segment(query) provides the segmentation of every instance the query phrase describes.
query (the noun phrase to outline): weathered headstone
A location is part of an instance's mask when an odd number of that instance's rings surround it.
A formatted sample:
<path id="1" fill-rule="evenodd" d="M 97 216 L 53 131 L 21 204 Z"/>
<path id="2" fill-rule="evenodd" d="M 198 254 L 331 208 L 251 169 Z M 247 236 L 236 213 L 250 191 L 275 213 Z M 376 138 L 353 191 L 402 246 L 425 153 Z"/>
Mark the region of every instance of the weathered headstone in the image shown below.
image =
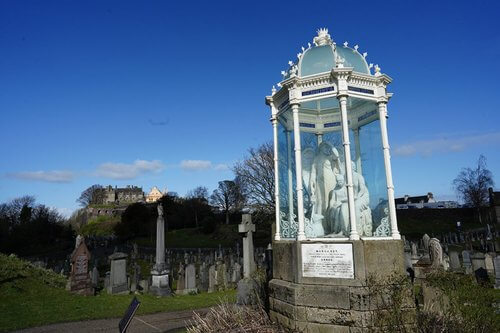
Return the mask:
<path id="1" fill-rule="evenodd" d="M 71 256 L 71 270 L 69 282 L 69 290 L 78 294 L 91 295 L 94 293 L 92 286 L 90 277 L 88 272 L 88 268 L 91 255 L 82 236 L 77 237 L 76 247 Z"/>
<path id="2" fill-rule="evenodd" d="M 463 252 L 462 250 L 463 266 L 466 274 L 471 274 L 473 273 L 471 260 L 470 256 L 470 252 L 466 250 L 464 250 Z"/>
<path id="3" fill-rule="evenodd" d="M 236 261 L 233 265 L 231 281 L 233 283 L 238 283 L 241 278 L 241 265 L 237 262 Z"/>
<path id="4" fill-rule="evenodd" d="M 422 238 L 423 248 L 424 252 L 427 253 L 429 252 L 429 245 L 430 239 L 429 235 L 425 234 L 424 234 Z"/>
<path id="5" fill-rule="evenodd" d="M 115 294 L 128 293 L 128 288 L 127 269 L 127 253 L 116 252 L 109 256 L 111 263 L 110 276 L 109 285 L 107 289 L 108 293 Z"/>
<path id="6" fill-rule="evenodd" d="M 211 293 L 215 291 L 216 291 L 216 285 L 217 273 L 215 265 L 211 265 L 209 268 L 208 273 L 209 279 L 208 292 Z"/>
<path id="7" fill-rule="evenodd" d="M 440 242 L 437 238 L 433 238 L 429 240 L 428 250 L 429 248 L 429 254 L 431 262 L 431 266 L 436 269 L 444 267 L 443 262 L 443 251 Z"/>
<path id="8" fill-rule="evenodd" d="M 488 274 L 493 275 L 494 275 L 494 268 L 493 257 L 490 253 L 486 253 L 484 256 L 485 269 L 487 270 Z"/>
<path id="9" fill-rule="evenodd" d="M 495 278 L 495 289 L 500 289 L 500 256 L 496 256 L 494 259 Z"/>
<path id="10" fill-rule="evenodd" d="M 460 261 L 458 252 L 454 251 L 450 251 L 449 253 L 450 261 L 450 270 L 455 271 L 456 271 L 460 270 L 461 266 L 460 265 Z"/>
<path id="11" fill-rule="evenodd" d="M 243 241 L 243 269 L 245 278 L 249 278 L 255 270 L 254 252 L 253 243 L 253 232 L 255 232 L 255 226 L 251 220 L 251 215 L 247 214 L 242 214 L 242 222 L 239 226 L 239 233 L 244 234 Z"/>
<path id="12" fill-rule="evenodd" d="M 479 284 L 487 284 L 489 283 L 489 279 L 488 274 L 485 268 L 481 267 L 478 268 L 478 269 L 474 271 L 475 276 L 478 283 Z"/>
<path id="13" fill-rule="evenodd" d="M 207 264 L 204 262 L 203 262 L 200 267 L 200 282 L 199 289 L 204 292 L 207 292 L 208 290 L 209 283 L 208 278 L 208 271 Z"/>
<path id="14" fill-rule="evenodd" d="M 479 270 L 477 269 L 481 268 L 485 269 L 485 256 L 484 254 L 480 252 L 475 252 L 471 257 L 472 266 L 474 271 Z"/>
<path id="15" fill-rule="evenodd" d="M 184 294 L 197 293 L 198 291 L 196 285 L 196 268 L 194 264 L 190 264 L 186 266 L 185 271 L 185 285 Z"/>
<path id="16" fill-rule="evenodd" d="M 94 266 L 92 271 L 91 280 L 93 288 L 96 289 L 98 287 L 99 281 L 99 274 L 98 270 L 96 266 Z"/>
<path id="17" fill-rule="evenodd" d="M 177 274 L 178 278 L 177 282 L 177 286 L 176 293 L 179 294 L 183 294 L 186 285 L 185 280 L 185 271 L 183 263 L 180 263 L 179 268 Z"/>

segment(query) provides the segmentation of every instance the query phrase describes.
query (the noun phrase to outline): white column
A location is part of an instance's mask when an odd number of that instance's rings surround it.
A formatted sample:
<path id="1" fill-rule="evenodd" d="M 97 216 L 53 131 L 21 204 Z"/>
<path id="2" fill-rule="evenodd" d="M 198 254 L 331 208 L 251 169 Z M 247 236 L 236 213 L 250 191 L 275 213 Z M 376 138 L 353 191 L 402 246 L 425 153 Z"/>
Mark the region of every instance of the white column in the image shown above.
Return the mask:
<path id="1" fill-rule="evenodd" d="M 275 116 L 271 119 L 273 128 L 274 154 L 274 160 L 275 194 L 275 219 L 276 219 L 274 240 L 280 240 L 280 215 L 279 192 L 279 172 L 278 167 L 279 169 L 278 160 L 278 122 Z"/>
<path id="2" fill-rule="evenodd" d="M 338 97 L 340 106 L 341 122 L 342 133 L 344 150 L 346 183 L 348 199 L 349 216 L 350 228 L 350 240 L 357 240 L 360 238 L 357 229 L 356 219 L 355 212 L 355 207 L 353 187 L 353 183 L 352 164 L 350 150 L 349 133 L 347 111 L 347 96 L 343 95 Z"/>
<path id="3" fill-rule="evenodd" d="M 293 203 L 293 183 L 292 160 L 292 153 L 291 138 L 291 134 L 290 136 L 291 131 L 287 130 L 287 151 L 288 157 L 287 155 L 288 183 L 288 194 L 289 216 L 289 221 L 290 225 L 295 222 L 293 217 L 294 213 L 293 208 L 294 208 Z"/>
<path id="4" fill-rule="evenodd" d="M 355 159 L 357 171 L 360 174 L 362 174 L 361 158 L 360 153 L 360 137 L 359 139 L 360 132 L 359 134 L 360 130 L 359 127 L 354 130 L 355 151 L 356 154 Z"/>
<path id="5" fill-rule="evenodd" d="M 293 121 L 294 129 L 294 138 L 296 170 L 296 183 L 297 203 L 298 227 L 297 240 L 306 240 L 305 231 L 304 219 L 303 198 L 302 171 L 301 158 L 301 142 L 300 135 L 299 112 L 299 104 L 292 104 Z"/>
<path id="6" fill-rule="evenodd" d="M 386 105 L 386 101 L 378 102 L 378 108 L 382 140 L 382 144 L 384 159 L 387 186 L 388 204 L 390 217 L 392 238 L 395 239 L 401 239 L 400 233 L 399 233 L 397 225 L 396 211 L 394 193 L 394 187 L 392 179 L 392 172 L 390 158 L 390 149 L 388 141 L 387 124 L 386 120 L 387 114 Z"/>

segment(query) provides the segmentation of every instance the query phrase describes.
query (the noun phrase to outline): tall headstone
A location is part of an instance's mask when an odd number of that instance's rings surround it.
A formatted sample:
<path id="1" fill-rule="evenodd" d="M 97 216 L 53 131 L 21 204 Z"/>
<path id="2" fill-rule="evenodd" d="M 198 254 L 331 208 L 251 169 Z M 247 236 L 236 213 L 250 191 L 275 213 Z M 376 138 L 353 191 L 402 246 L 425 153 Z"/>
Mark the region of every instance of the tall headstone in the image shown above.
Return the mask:
<path id="1" fill-rule="evenodd" d="M 171 294 L 169 283 L 169 272 L 165 262 L 165 223 L 163 213 L 163 207 L 160 202 L 157 207 L 158 213 L 157 224 L 156 247 L 156 261 L 151 272 L 152 278 L 152 284 L 150 290 L 152 294 L 159 296 L 166 296 Z"/>
<path id="2" fill-rule="evenodd" d="M 455 271 L 457 271 L 461 269 L 459 255 L 457 251 L 450 251 L 449 255 L 450 259 L 450 270 Z"/>
<path id="3" fill-rule="evenodd" d="M 185 271 L 185 285 L 184 294 L 198 293 L 198 290 L 196 286 L 196 268 L 194 264 L 190 264 L 186 266 Z"/>
<path id="4" fill-rule="evenodd" d="M 107 288 L 108 293 L 113 294 L 121 294 L 128 293 L 127 264 L 127 253 L 116 252 L 109 256 L 111 266 L 110 273 L 110 277 L 109 284 Z"/>
<path id="5" fill-rule="evenodd" d="M 71 256 L 71 269 L 69 283 L 69 290 L 75 293 L 86 295 L 92 295 L 94 292 L 88 270 L 90 261 L 91 255 L 86 245 L 83 237 L 79 235 L 76 242 L 75 246 L 76 246 Z"/>
<path id="6" fill-rule="evenodd" d="M 243 269 L 245 278 L 250 278 L 251 274 L 255 271 L 254 250 L 253 243 L 253 232 L 255 232 L 255 225 L 252 223 L 250 214 L 242 214 L 242 222 L 239 226 L 239 233 L 244 234 L 243 241 Z"/>
<path id="7" fill-rule="evenodd" d="M 485 268 L 487 271 L 489 275 L 494 275 L 494 266 L 493 257 L 490 253 L 486 253 L 484 256 Z"/>
<path id="8" fill-rule="evenodd" d="M 496 256 L 494 259 L 495 280 L 495 289 L 500 289 L 500 256 Z"/>
<path id="9" fill-rule="evenodd" d="M 430 239 L 429 235 L 425 234 L 424 234 L 422 238 L 422 242 L 424 251 L 425 253 L 429 253 L 429 247 Z"/>
<path id="10" fill-rule="evenodd" d="M 208 270 L 206 262 L 203 262 L 200 267 L 200 284 L 199 289 L 204 292 L 207 292 L 208 290 L 209 283 Z"/>
<path id="11" fill-rule="evenodd" d="M 216 285 L 217 273 L 215 265 L 211 265 L 209 268 L 208 273 L 208 282 L 209 280 L 208 288 L 208 292 L 211 293 L 215 291 L 216 291 Z"/>
<path id="12" fill-rule="evenodd" d="M 184 294 L 184 290 L 186 286 L 186 284 L 185 277 L 186 279 L 185 273 L 185 269 L 183 263 L 181 262 L 179 266 L 179 269 L 177 273 L 178 276 L 176 293 L 179 294 Z"/>
<path id="13" fill-rule="evenodd" d="M 463 266 L 466 274 L 472 274 L 473 272 L 471 259 L 470 254 L 470 252 L 466 250 L 464 250 L 463 252 L 462 250 Z"/>

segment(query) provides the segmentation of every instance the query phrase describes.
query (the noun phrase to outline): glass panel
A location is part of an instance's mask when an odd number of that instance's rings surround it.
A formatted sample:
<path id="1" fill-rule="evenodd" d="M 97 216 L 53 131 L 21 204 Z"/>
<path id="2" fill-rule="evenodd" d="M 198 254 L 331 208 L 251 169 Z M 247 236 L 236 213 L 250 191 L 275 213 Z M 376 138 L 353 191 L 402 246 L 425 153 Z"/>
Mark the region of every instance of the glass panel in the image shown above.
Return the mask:
<path id="1" fill-rule="evenodd" d="M 331 69 L 335 67 L 333 48 L 329 45 L 323 45 L 325 46 L 314 47 L 310 49 L 305 52 L 301 62 L 300 71 L 300 76 L 305 76 L 320 73 L 331 71 Z"/>
<path id="2" fill-rule="evenodd" d="M 347 67 L 353 67 L 354 71 L 367 74 L 371 74 L 365 60 L 362 55 L 358 52 L 348 47 L 339 46 L 337 45 L 336 49 L 337 55 L 345 59 L 344 66 Z"/>
<path id="3" fill-rule="evenodd" d="M 278 126 L 278 162 L 279 168 L 278 173 L 279 177 L 280 213 L 280 233 L 282 238 L 296 238 L 297 230 L 298 226 L 297 221 L 297 212 L 296 193 L 295 160 L 293 154 L 293 149 L 294 145 L 293 134 L 292 130 L 287 130 L 287 127 L 292 128 L 291 120 L 287 121 L 285 117 L 280 116 Z"/>
<path id="4" fill-rule="evenodd" d="M 387 187 L 379 121 L 378 119 L 359 128 L 359 143 L 361 150 L 360 162 L 355 163 L 357 171 L 353 170 L 357 176 L 358 182 L 354 184 L 355 194 L 357 194 L 356 207 L 358 226 L 358 233 L 362 236 L 373 236 L 382 237 L 391 235 L 388 206 L 387 193 Z"/>
<path id="5" fill-rule="evenodd" d="M 304 189 L 305 232 L 307 237 L 311 238 L 324 237 L 346 237 L 349 233 L 349 224 L 347 198 L 347 193 L 345 185 L 344 166 L 344 157 L 342 145 L 341 132 L 337 130 L 320 135 L 305 132 L 301 132 L 301 141 Z"/>

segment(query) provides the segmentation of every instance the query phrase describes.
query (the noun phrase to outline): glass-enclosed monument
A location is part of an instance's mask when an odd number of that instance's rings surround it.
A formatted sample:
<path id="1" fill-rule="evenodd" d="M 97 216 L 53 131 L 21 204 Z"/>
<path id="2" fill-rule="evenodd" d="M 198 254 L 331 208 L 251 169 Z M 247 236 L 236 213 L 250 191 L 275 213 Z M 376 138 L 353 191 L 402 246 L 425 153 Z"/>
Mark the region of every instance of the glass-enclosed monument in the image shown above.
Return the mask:
<path id="1" fill-rule="evenodd" d="M 300 240 L 312 239 L 353 240 L 361 238 L 400 239 L 397 228 L 386 121 L 387 113 L 387 103 L 392 94 L 386 92 L 386 86 L 392 79 L 381 72 L 377 65 L 374 69 L 366 63 L 366 53 L 361 54 L 356 46 L 338 45 L 332 41 L 326 29 L 320 29 L 314 43 L 297 55 L 297 62 L 289 61 L 289 68 L 282 72 L 283 79 L 266 101 L 271 108 L 274 133 L 276 200 L 276 229 L 275 240 L 295 239 Z"/>

